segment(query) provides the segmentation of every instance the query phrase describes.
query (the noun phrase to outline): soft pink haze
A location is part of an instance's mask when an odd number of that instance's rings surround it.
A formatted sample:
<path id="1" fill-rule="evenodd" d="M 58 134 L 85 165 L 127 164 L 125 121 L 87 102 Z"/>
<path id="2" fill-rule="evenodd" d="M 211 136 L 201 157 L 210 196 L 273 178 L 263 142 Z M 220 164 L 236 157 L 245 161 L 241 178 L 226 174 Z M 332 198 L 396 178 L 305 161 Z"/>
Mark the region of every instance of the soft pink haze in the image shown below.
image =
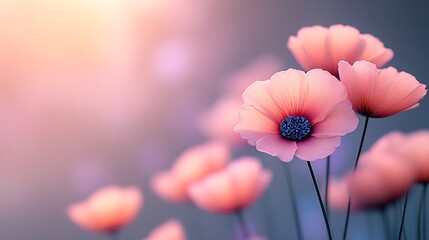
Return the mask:
<path id="1" fill-rule="evenodd" d="M 304 27 L 299 30 L 296 36 L 289 37 L 287 46 L 301 66 L 306 70 L 318 68 L 328 71 L 335 76 L 338 76 L 338 62 L 344 60 L 353 63 L 359 60 L 365 60 L 373 63 L 380 67 L 389 61 L 393 56 L 393 50 L 385 48 L 383 43 L 377 38 L 369 34 L 362 34 L 355 28 L 351 26 L 337 24 L 333 25 L 328 28 L 317 25 L 309 27 Z"/>
<path id="2" fill-rule="evenodd" d="M 142 240 L 187 240 L 185 230 L 182 224 L 178 220 L 174 219 L 170 219 L 153 230 L 151 232 L 147 237 Z"/>
<path id="3" fill-rule="evenodd" d="M 182 153 L 177 159 L 171 169 L 166 171 L 155 174 L 151 181 L 151 186 L 153 190 L 157 195 L 165 200 L 173 202 L 185 202 L 189 200 L 188 193 L 188 187 L 193 183 L 216 171 L 218 171 L 225 166 L 230 157 L 230 150 L 225 144 L 214 141 L 195 146 Z"/>
<path id="4" fill-rule="evenodd" d="M 257 81 L 250 85 L 243 94 L 244 105 L 239 113 L 240 120 L 235 130 L 252 145 L 256 146 L 257 150 L 276 156 L 281 160 L 287 162 L 291 161 L 295 155 L 301 159 L 310 161 L 324 158 L 332 154 L 341 143 L 341 137 L 355 130 L 358 123 L 358 119 L 352 109 L 351 105 L 347 100 L 346 90 L 342 83 L 326 71 L 316 69 L 305 72 L 293 69 L 274 74 L 268 81 Z M 280 127 L 288 117 L 293 118 L 304 118 L 311 127 L 311 131 L 303 138 L 294 140 L 293 137 L 283 137 Z M 300 131 L 291 127 L 292 131 Z"/>
<path id="5" fill-rule="evenodd" d="M 220 213 L 237 211 L 249 206 L 258 199 L 268 186 L 271 181 L 272 175 L 269 170 L 263 169 L 258 159 L 251 157 L 243 157 L 231 163 L 223 170 L 210 175 L 198 182 L 194 182 L 189 189 L 189 194 L 192 201 L 198 206 L 206 211 Z"/>
<path id="6" fill-rule="evenodd" d="M 415 77 L 408 73 L 404 72 L 398 72 L 395 68 L 391 67 L 379 70 L 374 64 L 366 61 L 358 61 L 351 65 L 347 62 L 341 60 L 338 65 L 340 79 L 344 84 L 347 90 L 348 96 L 356 112 L 362 115 L 377 118 L 381 118 L 391 116 L 401 112 L 413 109 L 419 106 L 419 102 L 427 93 L 426 85 L 420 83 Z"/>
<path id="7" fill-rule="evenodd" d="M 119 230 L 134 220 L 143 204 L 143 196 L 140 190 L 135 187 L 130 187 L 124 188 L 116 186 L 109 186 L 98 190 L 87 199 L 81 202 L 71 205 L 67 210 L 68 217 L 78 226 L 88 230 L 107 233 Z"/>
<path id="8" fill-rule="evenodd" d="M 239 118 L 237 112 L 241 109 L 242 101 L 240 97 L 231 96 L 219 99 L 213 106 L 203 113 L 198 119 L 197 124 L 201 132 L 213 139 L 216 139 L 223 142 L 231 146 L 236 146 L 241 145 L 245 142 L 238 133 L 234 131 L 234 127 L 237 125 Z"/>

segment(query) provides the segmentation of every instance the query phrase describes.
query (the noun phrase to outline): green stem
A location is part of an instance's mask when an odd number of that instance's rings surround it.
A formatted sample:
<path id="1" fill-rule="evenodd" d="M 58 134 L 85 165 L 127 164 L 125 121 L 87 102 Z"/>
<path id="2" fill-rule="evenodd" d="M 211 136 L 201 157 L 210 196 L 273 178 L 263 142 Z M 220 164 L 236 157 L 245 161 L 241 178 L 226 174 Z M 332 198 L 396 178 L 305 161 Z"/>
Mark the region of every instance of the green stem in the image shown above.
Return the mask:
<path id="1" fill-rule="evenodd" d="M 404 222 L 406 210 L 408 197 L 409 194 L 407 193 L 405 198 L 403 210 L 402 214 L 402 218 L 401 219 L 399 233 L 397 239 L 400 240 L 401 238 L 402 233 L 403 229 Z"/>
<path id="2" fill-rule="evenodd" d="M 328 234 L 329 240 L 332 240 L 332 236 L 329 223 L 325 209 L 323 203 L 322 199 L 318 186 L 313 170 L 310 162 L 308 160 L 307 163 L 312 179 L 313 183 L 318 199 L 320 207 L 321 208 L 325 224 L 326 229 Z"/>
<path id="3" fill-rule="evenodd" d="M 330 172 L 330 157 L 329 155 L 326 159 L 326 169 L 325 186 L 325 208 L 329 219 L 329 212 L 328 195 L 329 178 Z"/>
<path id="4" fill-rule="evenodd" d="M 355 171 L 357 167 L 359 158 L 361 153 L 365 137 L 369 120 L 369 116 L 366 116 L 363 130 L 357 155 L 355 160 L 354 167 L 353 171 Z M 346 216 L 345 225 L 343 233 L 343 238 L 341 239 L 345 240 L 347 235 L 348 225 L 349 220 L 350 216 L 350 209 L 351 205 L 350 200 L 350 196 L 348 199 L 348 203 Z"/>
<path id="5" fill-rule="evenodd" d="M 247 227 L 244 216 L 243 211 L 244 210 L 240 209 L 235 212 L 238 219 L 239 224 L 242 232 L 243 239 L 246 240 L 250 235 L 250 233 Z"/>
<path id="6" fill-rule="evenodd" d="M 293 185 L 292 179 L 289 167 L 287 164 L 282 164 L 284 167 L 286 179 L 287 185 L 288 183 L 288 188 L 290 193 L 292 206 L 293 215 L 295 220 L 295 225 L 298 239 L 300 240 L 304 239 L 303 238 L 301 223 L 298 212 L 298 206 L 296 200 L 296 196 L 295 191 Z"/>

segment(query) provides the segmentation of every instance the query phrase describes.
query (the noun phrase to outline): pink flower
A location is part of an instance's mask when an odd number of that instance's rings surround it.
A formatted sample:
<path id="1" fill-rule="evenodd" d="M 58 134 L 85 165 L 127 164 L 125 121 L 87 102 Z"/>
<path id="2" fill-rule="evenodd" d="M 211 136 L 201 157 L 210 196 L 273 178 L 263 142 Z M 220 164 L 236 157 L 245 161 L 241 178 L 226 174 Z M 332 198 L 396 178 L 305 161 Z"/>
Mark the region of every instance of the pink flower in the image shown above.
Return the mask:
<path id="1" fill-rule="evenodd" d="M 232 212 L 250 205 L 262 194 L 270 182 L 272 176 L 270 170 L 264 170 L 257 159 L 250 157 L 243 157 L 232 163 L 225 169 L 208 176 L 202 180 L 193 184 L 189 189 L 189 193 L 190 197 L 195 204 L 203 209 L 212 212 Z"/>
<path id="2" fill-rule="evenodd" d="M 299 30 L 297 36 L 290 36 L 288 42 L 288 47 L 301 66 L 306 70 L 320 68 L 328 71 L 335 76 L 338 76 L 338 61 L 343 60 L 353 63 L 358 60 L 365 60 L 371 62 L 380 67 L 389 61 L 393 56 L 393 51 L 384 47 L 383 43 L 375 37 L 369 34 L 361 34 L 355 27 L 340 25 L 333 25 L 328 28 L 316 25 L 311 27 L 305 27 Z"/>
<path id="3" fill-rule="evenodd" d="M 168 201 L 177 202 L 183 202 L 188 201 L 189 197 L 188 198 L 187 188 L 194 182 L 200 180 L 209 174 L 223 168 L 228 160 L 229 160 L 230 154 L 229 150 L 226 145 L 218 142 L 211 142 L 199 145 L 198 145 L 189 149 L 180 155 L 170 170 L 156 174 L 151 181 L 151 187 L 160 197 Z"/>
<path id="4" fill-rule="evenodd" d="M 143 196 L 139 189 L 135 187 L 122 188 L 117 186 L 109 186 L 99 190 L 90 196 L 87 200 L 70 206 L 67 212 L 69 217 L 74 223 L 83 228 L 94 231 L 103 232 L 109 232 L 116 231 L 132 221 L 137 215 L 143 203 Z"/>
<path id="5" fill-rule="evenodd" d="M 416 132 L 409 134 L 407 139 L 400 148 L 401 153 L 404 159 L 405 160 L 415 166 L 416 173 L 416 177 L 418 182 L 429 183 L 429 130 L 421 130 Z"/>
<path id="6" fill-rule="evenodd" d="M 182 225 L 179 221 L 175 219 L 171 219 L 158 227 L 151 232 L 148 237 L 143 240 L 186 240 L 186 236 L 185 231 Z"/>
<path id="7" fill-rule="evenodd" d="M 419 104 L 417 102 L 427 94 L 426 86 L 417 81 L 415 77 L 405 72 L 398 72 L 395 68 L 391 67 L 380 70 L 372 63 L 364 61 L 357 61 L 352 66 L 348 63 L 344 61 L 340 61 L 338 65 L 340 78 L 347 90 L 348 95 L 355 111 L 360 114 L 371 117 L 378 118 L 386 117 L 408 110 L 416 108 Z"/>
<path id="8" fill-rule="evenodd" d="M 307 74 L 298 70 L 290 69 L 275 74 L 267 81 L 257 81 L 250 85 L 243 94 L 244 104 L 239 114 L 240 120 L 235 129 L 238 132 L 260 151 L 279 157 L 283 161 L 287 162 L 292 160 L 294 155 L 304 160 L 314 160 L 324 158 L 333 153 L 341 141 L 340 137 L 352 131 L 357 127 L 358 119 L 352 109 L 351 105 L 347 100 L 346 90 L 341 82 L 327 72 L 319 69 L 310 70 Z"/>
<path id="9" fill-rule="evenodd" d="M 359 161 L 359 166 L 354 174 L 350 175 L 348 179 L 348 183 L 349 191 L 353 202 L 354 200 L 359 207 L 374 207 L 383 206 L 391 202 L 404 195 L 409 191 L 413 184 L 415 179 L 415 169 L 400 158 L 400 155 L 397 155 L 381 151 L 372 151 L 372 150 L 363 154 Z"/>
<path id="10" fill-rule="evenodd" d="M 239 119 L 237 113 L 240 108 L 242 104 L 241 98 L 235 97 L 224 97 L 217 102 L 214 106 L 207 111 L 202 114 L 197 123 L 201 131 L 210 137 L 226 143 L 226 144 L 235 146 L 243 143 L 244 142 L 238 133 L 233 130 Z"/>
<path id="11" fill-rule="evenodd" d="M 348 206 L 349 196 L 347 185 L 347 181 L 344 179 L 330 179 L 329 183 L 328 194 L 328 204 L 330 209 L 333 209 L 342 211 L 346 211 Z"/>

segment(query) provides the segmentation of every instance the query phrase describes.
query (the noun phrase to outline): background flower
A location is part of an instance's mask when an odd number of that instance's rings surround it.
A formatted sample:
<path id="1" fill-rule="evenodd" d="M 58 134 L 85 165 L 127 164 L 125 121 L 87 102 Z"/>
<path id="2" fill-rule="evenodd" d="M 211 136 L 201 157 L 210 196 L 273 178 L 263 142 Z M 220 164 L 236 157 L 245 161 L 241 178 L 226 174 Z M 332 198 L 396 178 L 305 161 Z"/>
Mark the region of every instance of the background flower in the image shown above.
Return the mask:
<path id="1" fill-rule="evenodd" d="M 362 34 L 354 27 L 337 24 L 338 25 L 332 25 L 328 28 L 317 25 L 315 26 L 301 28 L 298 32 L 296 36 L 289 37 L 287 46 L 301 66 L 306 70 L 320 68 L 328 71 L 335 76 L 338 76 L 338 70 L 337 63 L 342 60 L 353 63 L 358 60 L 365 60 L 371 62 L 380 67 L 389 61 L 393 56 L 393 50 L 384 47 L 383 43 L 377 38 L 369 34 Z"/>
<path id="2" fill-rule="evenodd" d="M 159 226 L 153 230 L 151 232 L 144 240 L 187 240 L 184 228 L 182 225 L 179 221 L 175 219 L 171 219 L 164 223 Z"/>
<path id="3" fill-rule="evenodd" d="M 107 233 L 117 231 L 133 220 L 137 215 L 143 203 L 143 197 L 139 189 L 135 187 L 131 187 L 123 188 L 115 186 L 108 186 L 97 191 L 84 201 L 70 206 L 67 211 L 69 218 L 76 224 L 83 228 L 90 230 Z"/>
<path id="4" fill-rule="evenodd" d="M 191 199 L 195 204 L 205 210 L 212 212 L 233 212 L 249 206 L 265 191 L 271 180 L 271 171 L 263 169 L 259 162 L 259 160 L 252 157 L 243 157 L 229 164 L 226 169 L 213 174 L 191 185 L 188 191 Z"/>
<path id="5" fill-rule="evenodd" d="M 188 193 L 188 188 L 192 183 L 202 179 L 206 176 L 223 168 L 229 159 L 230 155 L 228 147 L 222 143 L 218 142 L 211 142 L 195 146 L 187 150 L 180 155 L 172 167 L 169 171 L 157 173 L 153 178 L 151 184 L 153 190 L 162 198 L 169 201 L 178 202 L 184 202 L 189 200 Z"/>

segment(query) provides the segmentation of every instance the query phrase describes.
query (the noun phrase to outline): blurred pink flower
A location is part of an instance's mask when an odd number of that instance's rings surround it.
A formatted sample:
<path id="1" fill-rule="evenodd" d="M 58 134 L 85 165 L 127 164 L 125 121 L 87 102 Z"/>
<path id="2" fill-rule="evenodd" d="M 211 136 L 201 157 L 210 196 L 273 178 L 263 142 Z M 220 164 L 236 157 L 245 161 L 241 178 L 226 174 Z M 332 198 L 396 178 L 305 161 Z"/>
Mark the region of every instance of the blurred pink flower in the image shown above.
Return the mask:
<path id="1" fill-rule="evenodd" d="M 182 225 L 179 221 L 175 219 L 171 219 L 154 229 L 144 240 L 186 240 L 186 236 L 185 231 Z"/>
<path id="2" fill-rule="evenodd" d="M 403 158 L 414 166 L 416 171 L 416 181 L 425 183 L 429 182 L 429 130 L 421 130 L 407 135 L 407 139 L 400 148 Z"/>
<path id="3" fill-rule="evenodd" d="M 232 212 L 246 207 L 253 203 L 264 191 L 270 182 L 272 175 L 270 171 L 263 169 L 258 160 L 258 159 L 250 157 L 243 157 L 229 164 L 229 166 L 223 170 L 208 176 L 202 180 L 191 185 L 189 189 L 189 194 L 192 201 L 201 208 L 211 212 Z"/>
<path id="4" fill-rule="evenodd" d="M 70 206 L 67 211 L 68 216 L 74 223 L 83 228 L 94 231 L 103 232 L 107 232 L 105 233 L 116 231 L 132 221 L 137 215 L 143 203 L 143 196 L 140 190 L 135 187 L 122 188 L 117 186 L 108 186 L 97 191 L 84 201 Z"/>
<path id="5" fill-rule="evenodd" d="M 348 206 L 349 196 L 347 185 L 347 181 L 344 179 L 330 179 L 329 181 L 328 196 L 328 201 L 329 209 L 333 209 L 341 211 L 346 211 Z"/>
<path id="6" fill-rule="evenodd" d="M 241 144 L 245 142 L 238 133 L 234 131 L 234 128 L 237 124 L 239 119 L 237 111 L 238 112 L 242 104 L 241 98 L 235 97 L 224 97 L 217 102 L 212 107 L 202 114 L 198 120 L 197 119 L 197 124 L 201 132 L 213 139 L 216 139 L 225 143 L 231 146 L 235 146 Z"/>
<path id="7" fill-rule="evenodd" d="M 359 60 L 365 60 L 371 62 L 380 67 L 389 61 L 393 56 L 393 51 L 384 47 L 383 43 L 375 37 L 369 34 L 362 34 L 354 27 L 336 24 L 338 25 L 333 25 L 328 28 L 316 25 L 317 26 L 306 27 L 302 28 L 298 31 L 297 36 L 293 36 L 289 37 L 287 46 L 301 66 L 306 70 L 320 68 L 328 71 L 335 76 L 338 76 L 338 61 L 343 60 L 353 63 Z"/>
<path id="8" fill-rule="evenodd" d="M 359 161 L 359 165 L 355 173 L 349 176 L 347 180 L 350 194 L 352 199 L 359 208 L 364 207 L 376 207 L 383 206 L 393 201 L 406 194 L 412 186 L 415 180 L 415 170 L 413 166 L 402 160 L 400 155 L 393 154 L 381 151 L 370 151 L 363 154 Z"/>
<path id="9" fill-rule="evenodd" d="M 338 63 L 340 79 L 343 82 L 347 90 L 348 96 L 356 112 L 365 116 L 380 118 L 386 117 L 415 108 L 420 104 L 417 102 L 427 94 L 426 86 L 417 81 L 415 77 L 405 72 L 398 72 L 395 68 L 391 67 L 380 70 L 372 63 L 364 61 L 357 61 L 352 66 L 343 60 Z"/>
<path id="10" fill-rule="evenodd" d="M 189 200 L 187 189 L 193 182 L 200 180 L 209 174 L 223 168 L 230 157 L 230 153 L 227 146 L 219 142 L 211 142 L 195 146 L 189 149 L 180 155 L 170 170 L 156 174 L 152 179 L 151 184 L 152 189 L 162 198 L 168 201 L 177 202 L 183 202 Z"/>
<path id="11" fill-rule="evenodd" d="M 340 144 L 342 136 L 355 130 L 358 123 L 358 119 L 352 109 L 351 105 L 347 100 L 346 90 L 341 82 L 327 72 L 319 69 L 310 70 L 307 74 L 298 70 L 290 69 L 275 74 L 267 81 L 257 81 L 250 85 L 243 94 L 244 104 L 239 114 L 240 120 L 235 130 L 252 145 L 256 145 L 258 150 L 280 158 L 280 160 L 287 162 L 292 160 L 294 155 L 304 160 L 314 160 L 324 158 L 333 153 Z"/>

